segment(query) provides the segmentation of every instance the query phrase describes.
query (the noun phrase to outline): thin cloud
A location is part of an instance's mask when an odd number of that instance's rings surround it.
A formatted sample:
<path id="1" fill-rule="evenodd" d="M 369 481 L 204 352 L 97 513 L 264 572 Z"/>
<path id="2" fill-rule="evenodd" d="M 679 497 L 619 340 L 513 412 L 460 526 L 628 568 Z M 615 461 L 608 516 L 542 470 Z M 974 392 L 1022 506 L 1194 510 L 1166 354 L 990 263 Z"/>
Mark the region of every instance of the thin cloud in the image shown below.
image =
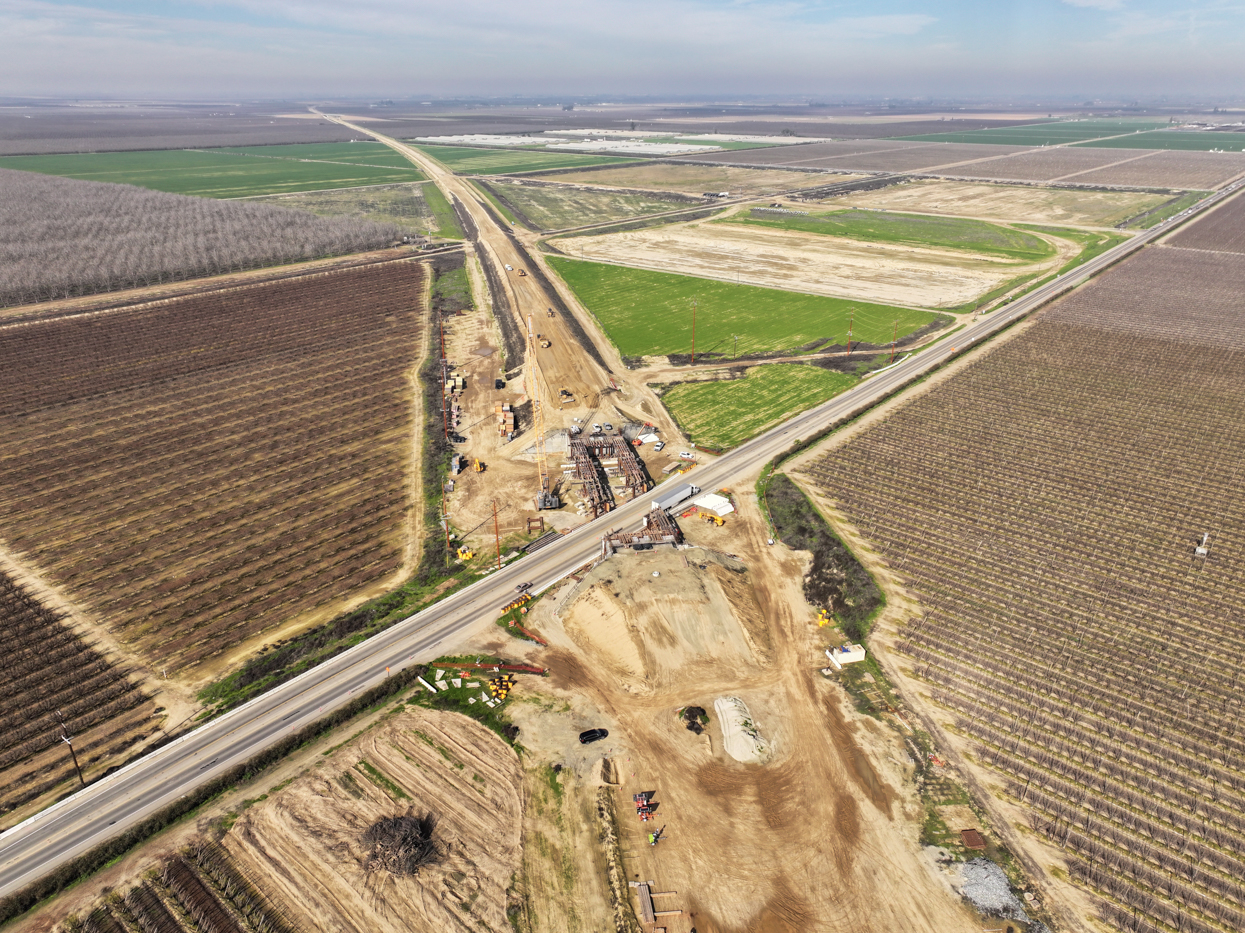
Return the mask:
<path id="1" fill-rule="evenodd" d="M 1124 8 L 1124 4 L 1123 0 L 1063 0 L 1064 3 L 1071 6 L 1082 8 L 1089 8 L 1104 11 L 1117 11 Z"/>

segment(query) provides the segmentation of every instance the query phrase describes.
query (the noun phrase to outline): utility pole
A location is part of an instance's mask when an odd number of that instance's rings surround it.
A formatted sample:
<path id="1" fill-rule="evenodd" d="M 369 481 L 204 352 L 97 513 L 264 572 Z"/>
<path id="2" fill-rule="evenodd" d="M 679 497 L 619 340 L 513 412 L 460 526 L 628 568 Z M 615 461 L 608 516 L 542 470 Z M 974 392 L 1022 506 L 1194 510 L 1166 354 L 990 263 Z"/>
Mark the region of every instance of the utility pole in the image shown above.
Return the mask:
<path id="1" fill-rule="evenodd" d="M 497 566 L 500 571 L 502 564 L 501 560 L 499 531 L 498 516 L 496 500 L 494 498 L 493 503 L 493 513 L 495 528 L 495 538 L 497 558 Z"/>
<path id="2" fill-rule="evenodd" d="M 691 360 L 691 365 L 694 365 L 695 359 L 695 331 L 696 321 L 697 299 L 694 295 L 692 306 L 692 337 Z"/>
<path id="3" fill-rule="evenodd" d="M 849 327 L 847 337 L 847 356 L 850 356 L 851 350 L 855 308 L 851 308 L 849 316 Z"/>
<path id="4" fill-rule="evenodd" d="M 892 346 L 892 350 L 890 358 L 890 362 L 893 363 L 894 359 L 895 351 L 897 340 L 897 330 L 898 322 L 896 318 L 894 322 L 894 328 Z"/>
<path id="5" fill-rule="evenodd" d="M 72 745 L 72 739 L 68 733 L 63 714 L 59 709 L 54 715 L 60 727 L 61 733 L 61 741 L 68 746 L 81 786 L 85 787 L 85 781 L 78 761 L 76 757 L 76 753 Z"/>
<path id="6" fill-rule="evenodd" d="M 738 335 L 733 335 L 734 342 L 733 359 L 737 359 L 737 351 Z"/>

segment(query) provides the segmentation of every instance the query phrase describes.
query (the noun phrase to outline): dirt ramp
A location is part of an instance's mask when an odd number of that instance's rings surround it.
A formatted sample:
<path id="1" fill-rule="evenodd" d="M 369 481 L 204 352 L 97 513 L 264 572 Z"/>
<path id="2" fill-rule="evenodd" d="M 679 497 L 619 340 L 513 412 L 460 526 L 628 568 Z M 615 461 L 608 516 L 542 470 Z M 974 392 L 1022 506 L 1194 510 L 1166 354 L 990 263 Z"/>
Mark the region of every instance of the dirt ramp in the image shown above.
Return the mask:
<path id="1" fill-rule="evenodd" d="M 603 564 L 585 578 L 583 590 L 561 615 L 566 634 L 585 655 L 587 663 L 608 670 L 630 694 L 647 695 L 676 688 L 693 669 L 725 663 L 752 670 L 767 661 L 770 643 L 746 568 L 733 562 L 728 566 L 702 552 L 659 551 L 621 555 Z M 698 562 L 683 557 L 692 552 Z"/>
<path id="2" fill-rule="evenodd" d="M 306 930 L 377 931 L 420 929 L 444 931 L 506 930 L 507 888 L 520 865 L 521 779 L 518 758 L 494 733 L 458 714 L 409 710 L 335 753 L 318 769 L 245 813 L 225 839 L 226 849 L 257 875 L 269 879 L 270 892 Z M 438 863 L 422 868 L 415 876 L 396 876 L 384 871 L 369 871 L 364 832 L 379 820 L 413 811 L 435 816 L 435 836 L 444 856 Z"/>

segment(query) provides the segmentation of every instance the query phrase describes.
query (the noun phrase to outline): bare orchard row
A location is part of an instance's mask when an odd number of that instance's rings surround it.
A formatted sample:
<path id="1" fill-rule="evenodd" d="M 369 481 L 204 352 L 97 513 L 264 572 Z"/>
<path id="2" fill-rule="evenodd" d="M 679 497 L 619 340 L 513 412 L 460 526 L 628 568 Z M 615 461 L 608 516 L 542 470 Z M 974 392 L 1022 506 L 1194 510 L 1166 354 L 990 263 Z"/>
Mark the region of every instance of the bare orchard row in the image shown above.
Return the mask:
<path id="1" fill-rule="evenodd" d="M 815 480 L 920 598 L 928 613 L 902 628 L 899 646 L 983 763 L 1007 774 L 1014 798 L 1030 809 L 1044 834 L 1095 867 L 1075 874 L 1099 896 L 1103 920 L 1117 925 L 1123 909 L 1156 926 L 1205 932 L 1245 929 L 1245 736 L 1240 721 L 1245 642 L 1238 620 L 1245 611 L 1245 581 L 1240 556 L 1245 540 L 1245 476 L 1239 467 L 1245 436 L 1238 403 L 1245 391 L 1245 360 L 1237 348 L 1180 345 L 1133 329 L 1100 326 L 1119 318 L 1119 307 L 1107 303 L 1093 322 L 1056 311 L 1026 334 L 1004 345 L 811 467 Z M 1160 314 L 1167 300 L 1160 290 L 1129 314 L 1143 321 Z M 1194 555 L 1202 532 L 1212 533 L 1208 555 Z M 1167 866 L 1162 886 L 1154 888 L 1154 865 Z M 1176 873 L 1179 860 L 1194 868 Z"/>

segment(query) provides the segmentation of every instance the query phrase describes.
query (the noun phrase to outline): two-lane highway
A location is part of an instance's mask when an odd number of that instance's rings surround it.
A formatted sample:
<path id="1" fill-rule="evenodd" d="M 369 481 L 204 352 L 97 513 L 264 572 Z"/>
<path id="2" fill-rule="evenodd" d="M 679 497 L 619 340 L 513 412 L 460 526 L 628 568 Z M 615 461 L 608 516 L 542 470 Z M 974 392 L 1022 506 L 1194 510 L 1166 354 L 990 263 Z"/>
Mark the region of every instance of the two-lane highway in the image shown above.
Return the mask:
<path id="1" fill-rule="evenodd" d="M 513 595 L 516 583 L 532 580 L 537 591 L 548 587 L 596 557 L 601 533 L 610 528 L 632 526 L 649 509 L 650 499 L 643 497 L 572 532 L 329 661 L 90 786 L 0 835 L 0 895 L 7 895 L 135 823 L 227 769 L 254 756 L 285 735 L 346 704 L 354 695 L 416 660 L 450 652 L 456 636 L 473 623 L 495 617 Z M 1214 205 L 1241 186 L 1237 183 L 1182 214 L 1138 236 L 894 366 L 872 376 L 844 394 L 785 423 L 698 469 L 690 477 L 703 488 L 716 488 L 747 476 L 801 438 L 808 438 L 856 414 L 1152 240 L 1195 213 Z"/>

